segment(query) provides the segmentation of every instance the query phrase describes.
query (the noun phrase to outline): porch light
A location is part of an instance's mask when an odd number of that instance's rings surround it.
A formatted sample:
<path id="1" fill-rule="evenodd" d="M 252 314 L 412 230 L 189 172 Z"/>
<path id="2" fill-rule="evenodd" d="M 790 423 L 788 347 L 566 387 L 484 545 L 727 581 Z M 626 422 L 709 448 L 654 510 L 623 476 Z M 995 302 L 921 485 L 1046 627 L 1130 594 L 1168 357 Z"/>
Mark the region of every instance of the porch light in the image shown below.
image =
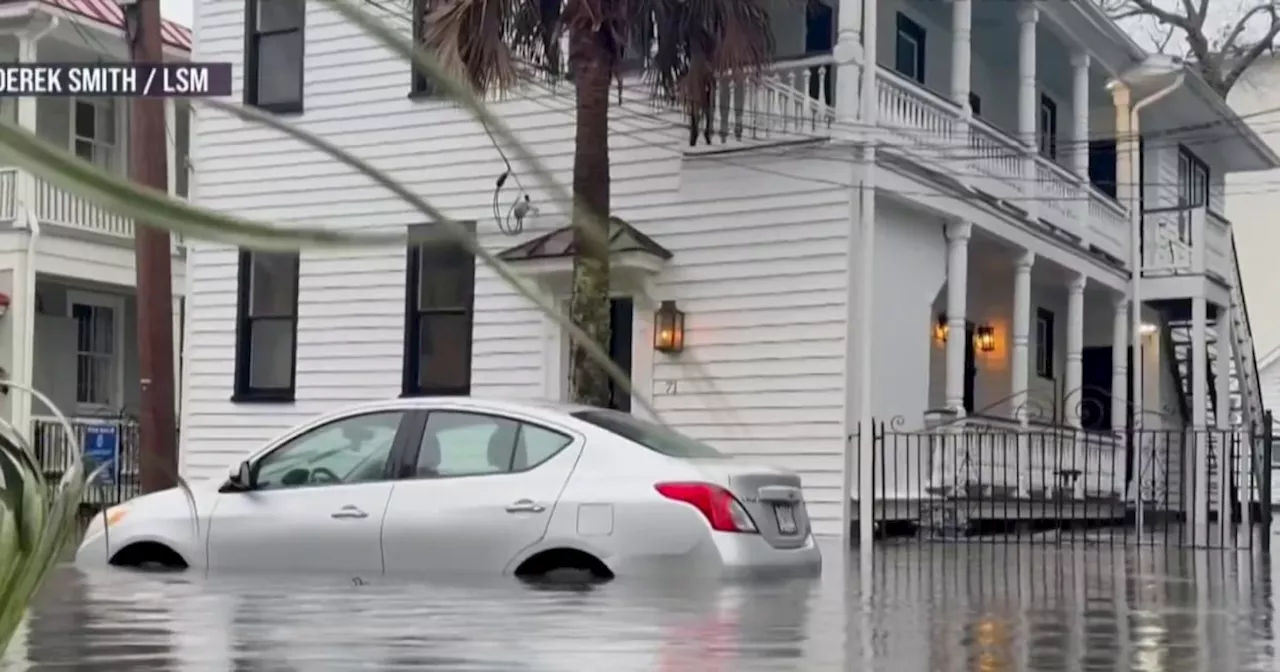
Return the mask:
<path id="1" fill-rule="evenodd" d="M 935 341 L 941 344 L 946 342 L 949 334 L 949 326 L 946 314 L 939 314 L 933 327 L 933 333 Z"/>
<path id="2" fill-rule="evenodd" d="M 974 344 L 977 349 L 983 352 L 993 352 L 996 348 L 994 327 L 990 325 L 981 325 L 976 328 L 974 338 Z"/>
<path id="3" fill-rule="evenodd" d="M 1154 324 L 1143 322 L 1140 327 L 1140 334 L 1144 336 L 1149 336 L 1154 334 L 1158 332 L 1158 326 Z"/>
<path id="4" fill-rule="evenodd" d="M 11 300 L 9 295 L 5 293 L 0 293 L 0 317 L 3 317 L 8 311 L 10 304 Z"/>
<path id="5" fill-rule="evenodd" d="M 684 331 L 684 313 L 677 308 L 675 301 L 662 301 L 654 317 L 654 350 L 669 354 L 675 354 L 683 351 Z"/>

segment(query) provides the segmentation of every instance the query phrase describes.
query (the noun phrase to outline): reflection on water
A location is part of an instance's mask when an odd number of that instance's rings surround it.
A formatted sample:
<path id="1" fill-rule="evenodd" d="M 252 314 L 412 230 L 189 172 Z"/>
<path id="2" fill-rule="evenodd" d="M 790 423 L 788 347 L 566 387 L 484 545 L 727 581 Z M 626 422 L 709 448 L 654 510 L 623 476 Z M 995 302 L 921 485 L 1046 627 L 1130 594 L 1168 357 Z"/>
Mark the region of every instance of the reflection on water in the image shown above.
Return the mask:
<path id="1" fill-rule="evenodd" d="M 52 579 L 6 669 L 314 671 L 319 670 L 585 670 L 605 666 L 612 672 L 643 670 L 702 672 L 861 669 L 952 672 L 1133 670 L 1218 672 L 1277 669 L 1270 563 L 1259 555 L 1215 552 L 981 545 L 910 546 L 878 549 L 865 603 L 859 569 L 841 567 L 837 548 L 827 548 L 828 565 L 822 580 L 727 586 L 672 579 L 662 586 L 620 582 L 591 589 L 530 588 L 511 582 L 435 585 L 374 581 L 358 586 L 343 578 L 238 577 L 206 579 L 178 574 L 150 575 L 111 571 L 82 574 L 68 568 Z"/>

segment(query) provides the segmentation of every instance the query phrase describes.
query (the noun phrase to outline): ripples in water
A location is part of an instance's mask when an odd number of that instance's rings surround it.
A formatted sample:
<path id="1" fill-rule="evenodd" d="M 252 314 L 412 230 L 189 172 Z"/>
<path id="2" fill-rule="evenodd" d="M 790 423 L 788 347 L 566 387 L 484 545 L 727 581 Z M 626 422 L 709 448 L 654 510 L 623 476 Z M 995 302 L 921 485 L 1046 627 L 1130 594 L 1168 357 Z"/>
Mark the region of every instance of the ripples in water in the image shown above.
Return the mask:
<path id="1" fill-rule="evenodd" d="M 823 579 L 728 586 L 674 578 L 660 585 L 619 581 L 598 587 L 531 587 L 508 581 L 431 584 L 335 577 L 215 577 L 111 571 L 80 573 L 68 567 L 53 577 L 9 658 L 6 669 L 299 671 L 328 670 L 573 671 L 606 668 L 611 672 L 659 670 L 701 672 L 861 669 L 894 671 L 1225 671 L 1276 669 L 1271 563 L 1259 556 L 1235 553 L 975 545 L 912 546 L 880 549 L 866 578 L 856 564 L 842 565 L 838 548 L 829 547 Z"/>

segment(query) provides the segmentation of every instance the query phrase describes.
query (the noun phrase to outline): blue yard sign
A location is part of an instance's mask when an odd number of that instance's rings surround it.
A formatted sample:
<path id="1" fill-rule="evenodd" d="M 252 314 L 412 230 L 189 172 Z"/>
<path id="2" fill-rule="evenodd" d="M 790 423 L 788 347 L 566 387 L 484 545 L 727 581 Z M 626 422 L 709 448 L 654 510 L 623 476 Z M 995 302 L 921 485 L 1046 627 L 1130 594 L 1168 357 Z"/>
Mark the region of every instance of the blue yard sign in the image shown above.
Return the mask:
<path id="1" fill-rule="evenodd" d="M 83 442 L 83 451 L 87 464 L 86 469 L 91 473 L 102 465 L 106 465 L 98 475 L 96 482 L 101 485 L 106 485 L 114 483 L 118 466 L 117 462 L 119 454 L 119 427 L 109 424 L 93 424 L 85 427 Z"/>

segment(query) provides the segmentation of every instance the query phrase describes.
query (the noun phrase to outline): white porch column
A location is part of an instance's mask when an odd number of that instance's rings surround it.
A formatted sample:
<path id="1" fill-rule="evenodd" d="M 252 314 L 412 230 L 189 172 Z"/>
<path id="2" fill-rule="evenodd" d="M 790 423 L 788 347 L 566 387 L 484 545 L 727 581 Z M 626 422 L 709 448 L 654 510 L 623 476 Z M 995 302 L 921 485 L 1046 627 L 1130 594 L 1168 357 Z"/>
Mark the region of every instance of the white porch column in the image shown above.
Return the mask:
<path id="1" fill-rule="evenodd" d="M 1018 137 L 1026 152 L 1023 164 L 1023 182 L 1030 197 L 1023 202 L 1030 219 L 1035 220 L 1039 216 L 1035 198 L 1038 194 L 1035 157 L 1038 151 L 1037 134 L 1038 110 L 1039 106 L 1036 83 L 1036 38 L 1038 10 L 1032 2 L 1022 2 L 1018 8 L 1017 15 L 1019 23 L 1018 58 L 1019 85 L 1018 92 Z"/>
<path id="2" fill-rule="evenodd" d="M 966 328 L 968 257 L 968 244 L 971 234 L 971 223 L 964 221 L 952 221 L 947 226 L 948 253 L 947 274 L 947 313 L 948 335 L 946 347 L 945 407 L 957 412 L 958 417 L 964 417 L 964 404 Z"/>
<path id="3" fill-rule="evenodd" d="M 1137 188 L 1136 182 L 1137 176 L 1130 160 L 1130 143 L 1137 143 L 1130 127 L 1130 92 L 1125 86 L 1116 86 L 1111 90 L 1115 113 L 1114 129 L 1117 143 L 1116 160 L 1117 201 L 1127 210 L 1129 206 L 1132 192 Z"/>
<path id="4" fill-rule="evenodd" d="M 1206 337 L 1207 317 L 1207 303 L 1205 297 L 1192 298 L 1192 332 L 1189 346 L 1191 359 L 1191 374 L 1190 381 L 1192 402 L 1191 445 L 1194 446 L 1190 478 L 1194 486 L 1189 503 L 1190 509 L 1189 518 L 1193 528 L 1193 542 L 1201 547 L 1207 540 L 1207 516 L 1209 485 L 1207 426 L 1207 341 Z"/>
<path id="5" fill-rule="evenodd" d="M 1011 400 L 1014 406 L 1014 416 L 1024 428 L 1028 421 L 1028 399 L 1030 360 L 1031 301 L 1032 297 L 1031 275 L 1035 257 L 1034 252 L 1026 251 L 1018 258 L 1015 268 L 1012 335 L 1011 376 Z"/>
<path id="6" fill-rule="evenodd" d="M 1088 80 L 1090 64 L 1090 58 L 1088 53 L 1078 52 L 1072 56 L 1071 63 L 1073 70 L 1073 100 L 1072 169 L 1088 186 L 1089 174 L 1089 131 L 1090 127 L 1089 114 L 1090 106 Z"/>
<path id="7" fill-rule="evenodd" d="M 1230 433 L 1231 425 L 1230 365 L 1231 361 L 1231 322 L 1227 306 L 1219 306 L 1215 326 L 1215 399 L 1215 423 L 1217 430 L 1214 440 L 1217 456 L 1217 509 L 1220 521 L 1231 513 L 1234 498 L 1231 488 L 1231 480 L 1237 466 L 1233 452 L 1243 453 L 1245 448 L 1243 439 L 1237 447 Z M 1238 487 L 1247 491 L 1249 480 L 1243 480 Z M 1226 539 L 1220 538 L 1220 543 Z"/>
<path id="8" fill-rule="evenodd" d="M 1129 309 L 1128 297 L 1121 295 L 1115 302 L 1112 343 L 1112 370 L 1111 405 L 1112 431 L 1121 432 L 1126 430 L 1129 411 L 1127 405 L 1128 377 L 1128 355 L 1131 345 L 1128 335 Z"/>
<path id="9" fill-rule="evenodd" d="M 971 89 L 971 18 L 972 0 L 952 0 L 952 27 L 953 35 L 951 43 L 951 98 L 963 110 L 966 117 L 972 114 L 969 104 L 969 96 Z"/>
<path id="10" fill-rule="evenodd" d="M 1084 294 L 1088 278 L 1082 274 L 1075 274 L 1068 286 L 1065 382 L 1066 391 L 1064 395 L 1064 402 L 1068 406 L 1063 412 L 1069 426 L 1076 428 L 1081 427 L 1082 373 L 1082 359 L 1084 324 Z"/>
<path id="11" fill-rule="evenodd" d="M 858 0 L 839 0 L 836 10 L 837 33 L 833 53 L 835 72 L 833 86 L 835 113 L 836 120 L 854 124 L 849 129 L 857 128 L 856 124 L 860 108 L 860 71 L 865 60 L 862 39 L 862 5 Z M 856 135 L 856 131 L 850 130 L 849 135 Z"/>

